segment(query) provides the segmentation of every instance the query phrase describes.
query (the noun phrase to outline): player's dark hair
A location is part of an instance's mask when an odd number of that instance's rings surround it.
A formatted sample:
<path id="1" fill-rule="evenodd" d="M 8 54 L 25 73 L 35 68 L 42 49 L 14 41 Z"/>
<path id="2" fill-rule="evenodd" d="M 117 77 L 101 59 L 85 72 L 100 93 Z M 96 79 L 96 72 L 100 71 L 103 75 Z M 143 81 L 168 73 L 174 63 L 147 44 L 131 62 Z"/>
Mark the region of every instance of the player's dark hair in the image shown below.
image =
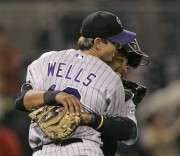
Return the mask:
<path id="1" fill-rule="evenodd" d="M 101 38 L 101 43 L 102 41 L 105 45 L 106 44 L 108 43 L 108 39 Z"/>
<path id="2" fill-rule="evenodd" d="M 89 38 L 86 38 L 81 36 L 78 41 L 78 48 L 81 50 L 88 50 L 92 48 L 93 46 L 93 39 Z"/>
<path id="3" fill-rule="evenodd" d="M 90 38 L 86 38 L 81 36 L 78 41 L 78 48 L 81 50 L 88 50 L 92 48 L 93 47 L 93 43 L 94 39 Z M 105 43 L 105 44 L 109 41 L 106 39 L 102 39 L 101 37 L 101 42 Z"/>

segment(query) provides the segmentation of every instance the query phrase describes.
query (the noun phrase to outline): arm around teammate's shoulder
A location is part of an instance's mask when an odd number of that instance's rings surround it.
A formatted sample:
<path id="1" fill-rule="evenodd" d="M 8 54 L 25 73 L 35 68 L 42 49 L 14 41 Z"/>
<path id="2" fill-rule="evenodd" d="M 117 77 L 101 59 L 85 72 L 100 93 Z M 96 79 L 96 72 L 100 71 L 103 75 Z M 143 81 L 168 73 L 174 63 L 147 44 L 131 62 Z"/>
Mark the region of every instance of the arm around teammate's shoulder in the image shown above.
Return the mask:
<path id="1" fill-rule="evenodd" d="M 21 92 L 18 94 L 15 100 L 15 107 L 17 110 L 29 112 L 30 111 L 33 109 L 41 106 L 44 105 L 43 98 L 42 98 L 45 91 L 41 91 L 33 90 L 31 86 L 24 85 L 22 88 Z"/>
<path id="2" fill-rule="evenodd" d="M 42 106 L 47 105 L 56 105 L 63 106 L 65 110 L 67 113 L 69 112 L 80 115 L 83 111 L 84 112 L 83 106 L 81 102 L 74 96 L 65 92 L 59 91 L 48 91 L 34 90 L 31 85 L 31 87 L 27 87 L 27 85 L 24 85 L 20 94 L 16 97 L 15 101 L 15 105 L 16 109 L 23 111 L 28 111 L 26 112 L 32 111 Z"/>

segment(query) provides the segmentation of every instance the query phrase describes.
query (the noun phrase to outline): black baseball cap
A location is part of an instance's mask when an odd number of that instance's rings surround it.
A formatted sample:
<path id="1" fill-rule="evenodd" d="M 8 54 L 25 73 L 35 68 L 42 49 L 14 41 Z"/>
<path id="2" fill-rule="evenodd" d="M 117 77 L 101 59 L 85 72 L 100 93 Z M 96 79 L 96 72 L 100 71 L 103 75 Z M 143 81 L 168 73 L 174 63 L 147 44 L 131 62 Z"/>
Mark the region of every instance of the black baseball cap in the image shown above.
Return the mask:
<path id="1" fill-rule="evenodd" d="M 114 42 L 123 44 L 127 43 L 131 41 L 136 37 L 136 33 L 123 29 L 122 24 L 120 20 L 117 16 L 112 13 L 105 11 L 99 11 L 94 13 L 93 13 L 88 16 L 83 20 L 80 32 L 83 37 L 90 38 L 95 38 L 97 37 L 102 38 L 106 38 Z"/>

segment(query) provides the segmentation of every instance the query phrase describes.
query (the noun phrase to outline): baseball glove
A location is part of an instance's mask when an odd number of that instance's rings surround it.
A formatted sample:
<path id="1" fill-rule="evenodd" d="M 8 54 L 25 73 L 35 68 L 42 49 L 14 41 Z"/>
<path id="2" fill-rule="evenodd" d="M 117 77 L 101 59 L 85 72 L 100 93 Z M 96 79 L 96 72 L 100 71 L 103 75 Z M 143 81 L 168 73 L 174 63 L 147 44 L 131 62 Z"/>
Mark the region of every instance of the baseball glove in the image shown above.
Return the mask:
<path id="1" fill-rule="evenodd" d="M 141 85 L 138 84 L 129 80 L 125 79 L 122 78 L 122 82 L 125 89 L 130 90 L 134 95 L 132 99 L 135 105 L 137 106 L 143 99 L 147 92 L 147 88 L 145 86 Z"/>
<path id="2" fill-rule="evenodd" d="M 70 113 L 69 114 L 65 113 L 65 111 L 63 107 L 62 108 L 61 106 L 62 110 L 58 112 L 56 110 L 60 108 L 59 106 L 47 106 L 49 105 L 41 107 L 40 108 L 30 113 L 29 116 L 33 121 L 37 122 L 38 125 L 44 134 L 48 136 L 50 139 L 54 141 L 59 140 L 64 140 L 70 137 L 80 123 L 81 121 L 81 116 L 77 116 L 73 115 Z"/>

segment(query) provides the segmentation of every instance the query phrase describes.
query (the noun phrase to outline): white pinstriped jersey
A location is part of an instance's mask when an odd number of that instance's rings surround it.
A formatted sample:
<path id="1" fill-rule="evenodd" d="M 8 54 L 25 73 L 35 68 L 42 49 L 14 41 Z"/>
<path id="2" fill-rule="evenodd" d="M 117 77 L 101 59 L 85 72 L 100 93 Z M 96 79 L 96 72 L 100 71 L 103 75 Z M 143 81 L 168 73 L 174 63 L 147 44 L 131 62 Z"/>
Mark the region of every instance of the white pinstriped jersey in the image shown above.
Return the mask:
<path id="1" fill-rule="evenodd" d="M 93 111 L 97 113 L 103 114 L 107 116 L 127 116 L 127 110 L 124 110 L 125 106 L 125 100 L 124 89 L 121 80 L 117 74 L 105 63 L 96 57 L 82 53 L 79 51 L 72 49 L 61 51 L 58 52 L 54 51 L 45 53 L 38 59 L 29 65 L 27 73 L 26 81 L 32 84 L 33 89 L 40 90 L 59 90 L 70 91 L 73 95 L 77 96 L 84 105 Z M 35 122 L 30 125 L 29 138 L 30 146 L 33 148 L 42 144 L 46 144 L 50 142 L 50 139 L 45 136 L 40 130 Z M 84 126 L 79 126 L 72 136 L 85 139 L 90 140 L 98 144 L 102 144 L 100 137 L 100 133 L 90 127 Z"/>

